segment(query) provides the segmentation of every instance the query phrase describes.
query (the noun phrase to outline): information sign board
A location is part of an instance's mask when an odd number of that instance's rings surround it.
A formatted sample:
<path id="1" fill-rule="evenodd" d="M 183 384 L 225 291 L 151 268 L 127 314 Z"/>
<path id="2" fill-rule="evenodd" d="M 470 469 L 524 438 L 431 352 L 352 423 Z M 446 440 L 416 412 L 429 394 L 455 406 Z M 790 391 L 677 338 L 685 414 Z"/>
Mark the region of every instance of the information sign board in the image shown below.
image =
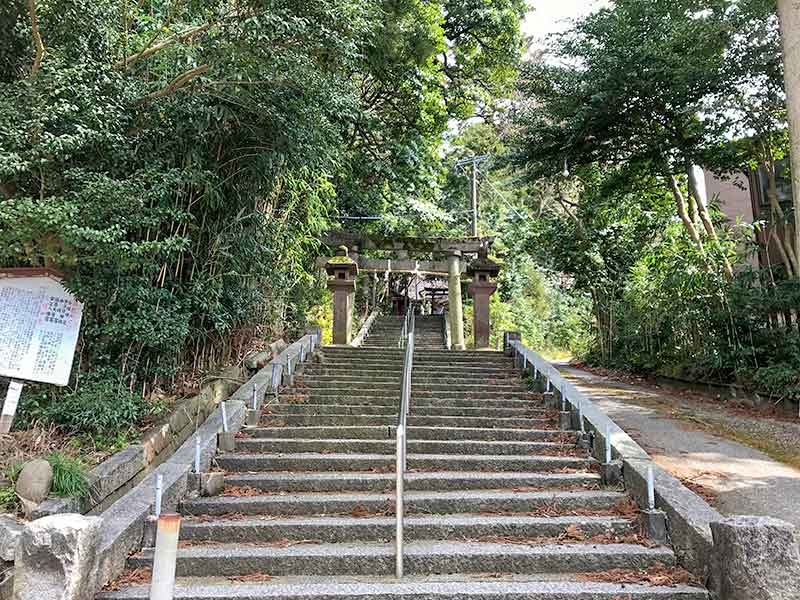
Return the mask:
<path id="1" fill-rule="evenodd" d="M 65 386 L 68 382 L 82 318 L 82 306 L 53 273 L 43 269 L 9 269 L 0 271 L 0 376 Z"/>

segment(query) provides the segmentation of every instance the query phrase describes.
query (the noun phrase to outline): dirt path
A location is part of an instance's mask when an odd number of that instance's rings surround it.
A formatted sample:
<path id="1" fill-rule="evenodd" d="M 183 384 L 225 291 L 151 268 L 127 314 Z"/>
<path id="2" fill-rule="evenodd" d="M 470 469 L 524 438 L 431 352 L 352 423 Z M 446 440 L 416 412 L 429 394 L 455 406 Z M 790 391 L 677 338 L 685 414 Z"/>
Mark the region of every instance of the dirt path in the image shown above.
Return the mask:
<path id="1" fill-rule="evenodd" d="M 790 423 L 773 423 L 726 413 L 725 408 L 699 404 L 666 390 L 645 384 L 639 385 L 621 382 L 564 365 L 558 365 L 559 369 L 589 396 L 654 457 L 655 461 L 703 495 L 710 495 L 713 504 L 723 515 L 742 514 L 773 516 L 791 522 L 800 527 L 800 471 L 774 459 L 750 446 L 726 438 L 752 435 L 754 429 L 774 427 L 777 437 L 791 437 L 800 454 L 800 427 Z M 728 434 L 723 437 L 703 431 L 723 428 Z"/>

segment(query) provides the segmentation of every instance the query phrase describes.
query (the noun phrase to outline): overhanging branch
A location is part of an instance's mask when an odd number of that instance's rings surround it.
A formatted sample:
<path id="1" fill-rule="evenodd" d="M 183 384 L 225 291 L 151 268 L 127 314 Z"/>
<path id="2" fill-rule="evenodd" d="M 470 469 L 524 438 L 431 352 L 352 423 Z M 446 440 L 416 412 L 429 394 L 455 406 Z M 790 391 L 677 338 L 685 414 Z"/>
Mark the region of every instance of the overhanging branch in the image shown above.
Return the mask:
<path id="1" fill-rule="evenodd" d="M 135 104 L 143 104 L 148 102 L 171 94 L 187 85 L 194 79 L 199 76 L 208 71 L 210 67 L 208 64 L 204 64 L 185 72 L 177 77 L 167 86 L 161 89 L 151 93 L 137 100 Z"/>

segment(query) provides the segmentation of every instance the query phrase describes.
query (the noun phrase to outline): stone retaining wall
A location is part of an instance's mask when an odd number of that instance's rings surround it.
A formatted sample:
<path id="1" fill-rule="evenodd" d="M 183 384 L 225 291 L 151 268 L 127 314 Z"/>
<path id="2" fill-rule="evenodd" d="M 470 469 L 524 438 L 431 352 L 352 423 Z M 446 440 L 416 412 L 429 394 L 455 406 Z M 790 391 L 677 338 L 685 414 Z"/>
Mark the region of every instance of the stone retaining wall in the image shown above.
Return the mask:
<path id="1" fill-rule="evenodd" d="M 98 514 L 138 483 L 154 468 L 172 456 L 175 451 L 208 417 L 219 404 L 240 386 L 246 375 L 243 367 L 229 367 L 202 389 L 196 396 L 182 400 L 162 423 L 152 428 L 143 435 L 141 443 L 130 446 L 112 456 L 95 467 L 88 475 L 90 493 L 86 498 L 50 498 L 37 507 L 32 514 L 33 519 L 61 513 Z"/>

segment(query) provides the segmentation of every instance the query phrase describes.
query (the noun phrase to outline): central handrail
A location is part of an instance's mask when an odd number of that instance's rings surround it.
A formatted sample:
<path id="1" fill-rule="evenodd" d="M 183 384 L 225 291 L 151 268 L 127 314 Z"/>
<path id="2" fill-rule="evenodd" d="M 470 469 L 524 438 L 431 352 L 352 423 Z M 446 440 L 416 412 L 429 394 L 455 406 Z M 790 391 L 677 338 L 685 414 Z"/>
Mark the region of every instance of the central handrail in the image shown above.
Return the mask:
<path id="1" fill-rule="evenodd" d="M 396 497 L 395 501 L 396 523 L 396 576 L 399 580 L 404 575 L 404 480 L 407 463 L 407 420 L 410 404 L 413 363 L 415 320 L 413 304 L 408 309 L 406 314 L 401 342 L 405 347 L 404 361 L 396 438 Z"/>

